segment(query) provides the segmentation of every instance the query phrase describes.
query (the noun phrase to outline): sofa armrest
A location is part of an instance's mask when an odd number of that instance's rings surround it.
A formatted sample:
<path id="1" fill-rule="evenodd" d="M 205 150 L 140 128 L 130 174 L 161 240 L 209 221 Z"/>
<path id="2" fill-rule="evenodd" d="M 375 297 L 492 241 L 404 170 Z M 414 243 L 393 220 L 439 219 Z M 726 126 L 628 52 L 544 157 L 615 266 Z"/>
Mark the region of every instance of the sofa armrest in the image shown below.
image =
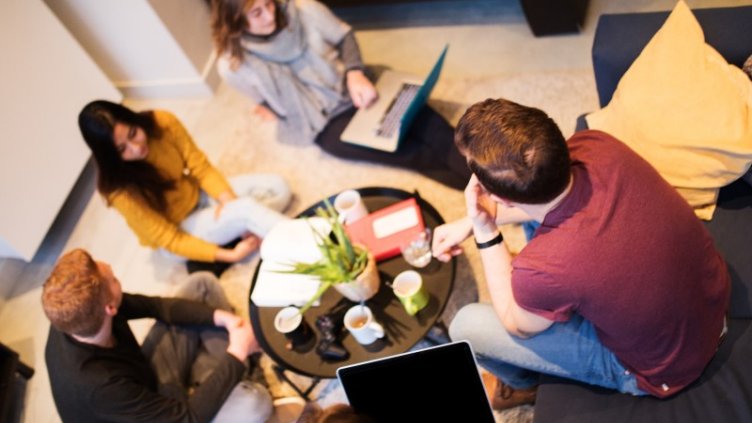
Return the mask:
<path id="1" fill-rule="evenodd" d="M 597 89 L 601 107 L 605 106 L 611 99 L 621 77 L 639 55 L 644 47 L 665 22 L 669 12 L 651 12 L 648 13 L 608 14 L 600 16 L 597 26 L 592 51 L 592 57 Z M 738 6 L 740 7 L 697 9 L 693 11 L 705 34 L 706 42 L 712 46 L 730 63 L 741 67 L 743 63 L 752 53 L 752 32 L 749 28 L 752 17 L 752 6 Z"/>

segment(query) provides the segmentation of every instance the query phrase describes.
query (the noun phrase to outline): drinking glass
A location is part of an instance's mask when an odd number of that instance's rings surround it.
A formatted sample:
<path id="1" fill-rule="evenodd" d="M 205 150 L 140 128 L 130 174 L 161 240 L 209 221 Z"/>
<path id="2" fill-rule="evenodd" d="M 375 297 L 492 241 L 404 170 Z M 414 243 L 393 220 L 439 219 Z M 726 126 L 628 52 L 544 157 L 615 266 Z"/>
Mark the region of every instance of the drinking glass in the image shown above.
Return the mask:
<path id="1" fill-rule="evenodd" d="M 430 263 L 432 257 L 431 250 L 431 228 L 425 228 L 425 229 L 417 233 L 401 245 L 401 253 L 406 262 L 412 266 L 418 268 L 422 268 L 426 266 Z"/>

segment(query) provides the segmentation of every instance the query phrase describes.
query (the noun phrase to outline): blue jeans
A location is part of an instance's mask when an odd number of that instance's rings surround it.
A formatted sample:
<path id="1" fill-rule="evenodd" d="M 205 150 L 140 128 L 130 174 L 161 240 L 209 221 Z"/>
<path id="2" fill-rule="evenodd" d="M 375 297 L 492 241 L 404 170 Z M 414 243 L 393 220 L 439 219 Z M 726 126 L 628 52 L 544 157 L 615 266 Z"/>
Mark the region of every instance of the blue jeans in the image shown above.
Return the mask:
<path id="1" fill-rule="evenodd" d="M 530 338 L 524 339 L 510 335 L 504 328 L 491 305 L 475 303 L 465 306 L 456 315 L 449 328 L 450 337 L 454 340 L 469 340 L 481 365 L 511 387 L 519 389 L 525 389 L 537 385 L 540 373 L 544 373 L 616 390 L 633 395 L 647 395 L 637 387 L 636 378 L 619 362 L 614 354 L 601 344 L 592 325 L 578 315 L 573 315 L 569 322 L 555 323 L 546 330 Z"/>
<path id="2" fill-rule="evenodd" d="M 526 236 L 526 240 L 529 242 L 534 236 L 537 229 L 540 225 L 540 223 L 536 221 L 532 220 L 528 221 L 526 221 L 521 224 L 523 230 Z"/>

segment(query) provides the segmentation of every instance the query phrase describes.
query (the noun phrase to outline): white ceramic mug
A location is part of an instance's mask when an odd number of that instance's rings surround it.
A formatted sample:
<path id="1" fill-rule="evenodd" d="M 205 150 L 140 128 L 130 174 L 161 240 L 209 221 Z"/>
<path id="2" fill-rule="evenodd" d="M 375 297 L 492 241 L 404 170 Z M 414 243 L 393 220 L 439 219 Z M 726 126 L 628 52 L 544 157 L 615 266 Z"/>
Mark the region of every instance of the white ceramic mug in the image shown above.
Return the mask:
<path id="1" fill-rule="evenodd" d="M 333 205 L 343 223 L 348 224 L 356 221 L 368 215 L 369 213 L 359 193 L 355 190 L 346 190 L 336 196 Z"/>
<path id="2" fill-rule="evenodd" d="M 275 329 L 286 337 L 289 342 L 287 348 L 291 349 L 298 345 L 303 344 L 308 341 L 313 333 L 310 327 L 305 321 L 300 313 L 298 307 L 290 306 L 280 310 L 275 317 L 274 322 Z"/>
<path id="3" fill-rule="evenodd" d="M 366 305 L 357 305 L 350 308 L 346 313 L 344 317 L 344 325 L 357 341 L 363 345 L 368 345 L 379 339 L 384 337 L 384 330 L 382 326 L 374 320 L 372 311 Z"/>

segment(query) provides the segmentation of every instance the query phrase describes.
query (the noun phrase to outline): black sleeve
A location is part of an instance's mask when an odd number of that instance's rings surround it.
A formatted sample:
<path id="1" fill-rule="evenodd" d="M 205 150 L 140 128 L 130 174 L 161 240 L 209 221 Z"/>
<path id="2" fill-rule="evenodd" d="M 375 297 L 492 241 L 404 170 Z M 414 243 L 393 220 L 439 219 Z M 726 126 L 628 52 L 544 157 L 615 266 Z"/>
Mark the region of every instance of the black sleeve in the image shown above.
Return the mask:
<path id="1" fill-rule="evenodd" d="M 145 422 L 164 423 L 183 422 L 198 423 L 211 421 L 244 374 L 245 366 L 233 356 L 227 354 L 214 371 L 186 400 L 176 399 L 164 396 L 127 377 L 111 377 L 101 386 L 93 390 L 90 401 L 92 412 L 102 420 L 116 422 Z"/>
<path id="2" fill-rule="evenodd" d="M 351 29 L 344 37 L 338 46 L 340 57 L 344 63 L 346 72 L 350 70 L 357 69 L 363 70 L 365 68 L 361 57 L 361 53 L 353 32 Z"/>
<path id="3" fill-rule="evenodd" d="M 126 319 L 153 318 L 169 324 L 186 325 L 199 325 L 214 326 L 213 314 L 215 310 L 202 303 L 183 299 L 175 298 L 150 297 L 141 295 L 127 294 L 123 294 L 123 299 L 119 310 L 119 314 Z"/>

